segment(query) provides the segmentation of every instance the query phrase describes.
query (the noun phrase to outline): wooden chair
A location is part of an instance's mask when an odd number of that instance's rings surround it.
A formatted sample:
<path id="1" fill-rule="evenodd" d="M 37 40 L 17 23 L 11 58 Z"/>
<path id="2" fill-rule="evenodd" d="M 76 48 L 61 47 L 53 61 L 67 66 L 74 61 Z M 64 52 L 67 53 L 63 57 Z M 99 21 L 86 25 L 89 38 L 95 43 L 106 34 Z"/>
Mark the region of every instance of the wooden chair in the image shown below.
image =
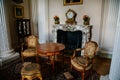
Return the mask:
<path id="1" fill-rule="evenodd" d="M 36 52 L 36 47 L 38 43 L 38 38 L 36 36 L 32 35 L 28 36 L 26 39 L 26 43 L 22 43 L 21 47 L 22 51 L 21 49 L 21 54 L 22 62 L 24 62 L 24 57 L 34 57 L 35 55 L 37 63 L 38 61 L 38 60 Z M 24 49 L 24 46 L 26 46 L 26 49 Z"/>
<path id="2" fill-rule="evenodd" d="M 91 69 L 92 71 L 93 62 L 92 64 L 95 55 L 98 47 L 97 43 L 93 41 L 88 41 L 90 42 L 86 42 L 85 47 L 83 49 L 79 48 L 75 50 L 74 49 L 74 53 L 71 59 L 71 70 L 73 68 L 78 71 L 82 73 L 82 80 L 85 80 L 85 73 L 91 71 L 91 73 L 92 73 Z M 84 51 L 84 55 L 82 56 L 76 56 L 76 52 L 79 51 L 80 51 L 83 50 Z"/>
<path id="3" fill-rule="evenodd" d="M 38 78 L 40 79 L 38 80 L 42 80 L 42 77 L 39 64 L 37 63 L 25 62 L 23 65 L 22 70 L 21 68 L 21 72 L 22 80 L 26 79 L 24 80 L 28 79 L 26 80 L 32 80 Z"/>

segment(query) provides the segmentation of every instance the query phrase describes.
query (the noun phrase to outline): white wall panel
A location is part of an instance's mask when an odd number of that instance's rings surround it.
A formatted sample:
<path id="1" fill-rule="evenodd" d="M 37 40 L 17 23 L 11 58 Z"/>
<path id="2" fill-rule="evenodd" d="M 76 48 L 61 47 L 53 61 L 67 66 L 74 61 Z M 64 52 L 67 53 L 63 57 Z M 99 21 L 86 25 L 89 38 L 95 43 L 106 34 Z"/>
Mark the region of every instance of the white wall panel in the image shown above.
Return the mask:
<path id="1" fill-rule="evenodd" d="M 54 23 L 54 21 L 53 17 L 56 15 L 60 17 L 60 22 L 61 24 L 65 24 L 66 19 L 65 14 L 66 13 L 68 9 L 73 9 L 77 14 L 76 20 L 78 25 L 82 25 L 83 23 L 83 15 L 87 15 L 90 16 L 90 24 L 93 25 L 93 30 L 92 28 L 93 35 L 92 33 L 93 37 L 92 35 L 92 40 L 94 40 L 98 42 L 99 40 L 99 32 L 101 27 L 100 26 L 101 16 L 101 12 L 102 0 L 83 0 L 83 4 L 79 5 L 81 4 L 77 5 L 72 5 L 64 6 L 63 4 L 63 0 L 49 0 L 49 23 L 50 21 L 49 25 L 49 29 L 50 27 L 49 32 L 51 35 L 52 31 L 53 28 L 52 27 Z"/>

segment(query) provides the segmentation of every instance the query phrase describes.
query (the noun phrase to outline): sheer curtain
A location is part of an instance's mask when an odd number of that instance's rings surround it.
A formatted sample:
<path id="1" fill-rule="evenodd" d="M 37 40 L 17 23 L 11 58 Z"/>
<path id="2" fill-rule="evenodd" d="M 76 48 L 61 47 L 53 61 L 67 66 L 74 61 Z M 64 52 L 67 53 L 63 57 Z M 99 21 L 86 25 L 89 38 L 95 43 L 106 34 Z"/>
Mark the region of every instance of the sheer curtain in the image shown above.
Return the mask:
<path id="1" fill-rule="evenodd" d="M 31 11 L 32 13 L 31 14 L 32 24 L 34 28 L 34 34 L 36 29 L 37 30 L 38 28 L 38 33 L 35 34 L 38 34 L 39 38 L 39 43 L 44 43 L 49 41 L 48 34 L 48 26 L 49 22 L 48 24 L 49 20 L 48 22 L 49 18 L 49 15 L 48 17 L 49 12 L 48 8 L 49 4 L 48 6 L 48 0 L 34 0 L 36 1 L 32 0 L 31 1 Z"/>
<path id="2" fill-rule="evenodd" d="M 112 53 L 112 59 L 110 71 L 109 78 L 111 80 L 120 80 L 120 40 L 119 42 L 120 38 L 120 0 L 103 0 L 103 15 L 102 15 L 103 17 L 102 22 L 103 20 L 102 25 L 102 32 L 101 39 L 101 43 L 100 47 L 110 52 L 107 53 Z"/>
<path id="3" fill-rule="evenodd" d="M 102 10 L 103 8 L 102 14 L 102 18 L 101 23 L 102 21 L 101 28 L 100 35 L 101 33 L 100 40 L 100 46 L 99 44 L 101 51 L 101 52 L 106 53 L 112 54 L 113 52 L 113 47 L 115 39 L 114 40 L 115 36 L 115 33 L 117 21 L 118 15 L 118 6 L 119 8 L 118 1 L 120 0 L 103 0 L 102 7 L 103 7 Z"/>
<path id="4" fill-rule="evenodd" d="M 30 5 L 31 13 L 31 24 L 33 29 L 33 33 L 34 35 L 38 35 L 38 3 L 37 5 L 38 1 L 39 0 L 31 0 L 30 3 L 31 7 Z"/>
<path id="5" fill-rule="evenodd" d="M 117 25 L 115 39 L 114 48 L 113 52 L 111 65 L 110 72 L 109 76 L 110 80 L 120 80 L 120 1 L 118 0 L 118 3 L 117 1 L 119 8 L 118 12 L 119 10 L 118 14 Z"/>

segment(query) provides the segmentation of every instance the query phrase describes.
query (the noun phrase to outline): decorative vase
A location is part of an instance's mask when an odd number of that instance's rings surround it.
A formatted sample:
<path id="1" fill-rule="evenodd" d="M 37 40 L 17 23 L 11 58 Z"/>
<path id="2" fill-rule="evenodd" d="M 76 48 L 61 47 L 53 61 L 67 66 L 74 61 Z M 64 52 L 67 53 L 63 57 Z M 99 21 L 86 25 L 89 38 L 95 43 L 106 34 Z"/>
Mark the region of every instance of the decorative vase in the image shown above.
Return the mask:
<path id="1" fill-rule="evenodd" d="M 84 24 L 85 25 L 89 25 L 89 21 L 84 21 L 83 25 Z"/>
<path id="2" fill-rule="evenodd" d="M 54 20 L 56 21 L 53 23 L 58 24 L 60 23 L 59 20 Z"/>

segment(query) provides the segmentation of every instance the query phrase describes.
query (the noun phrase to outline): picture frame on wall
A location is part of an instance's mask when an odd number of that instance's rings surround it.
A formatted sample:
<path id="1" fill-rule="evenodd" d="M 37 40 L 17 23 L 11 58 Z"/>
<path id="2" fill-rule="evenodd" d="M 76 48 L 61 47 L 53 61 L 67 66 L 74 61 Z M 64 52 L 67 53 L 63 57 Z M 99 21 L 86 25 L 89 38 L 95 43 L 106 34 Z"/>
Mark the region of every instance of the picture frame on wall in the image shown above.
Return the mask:
<path id="1" fill-rule="evenodd" d="M 20 6 L 14 6 L 14 17 L 17 18 L 24 18 L 24 7 L 19 5 Z"/>
<path id="2" fill-rule="evenodd" d="M 72 5 L 83 4 L 83 0 L 63 0 L 63 4 L 66 6 L 67 5 Z"/>

